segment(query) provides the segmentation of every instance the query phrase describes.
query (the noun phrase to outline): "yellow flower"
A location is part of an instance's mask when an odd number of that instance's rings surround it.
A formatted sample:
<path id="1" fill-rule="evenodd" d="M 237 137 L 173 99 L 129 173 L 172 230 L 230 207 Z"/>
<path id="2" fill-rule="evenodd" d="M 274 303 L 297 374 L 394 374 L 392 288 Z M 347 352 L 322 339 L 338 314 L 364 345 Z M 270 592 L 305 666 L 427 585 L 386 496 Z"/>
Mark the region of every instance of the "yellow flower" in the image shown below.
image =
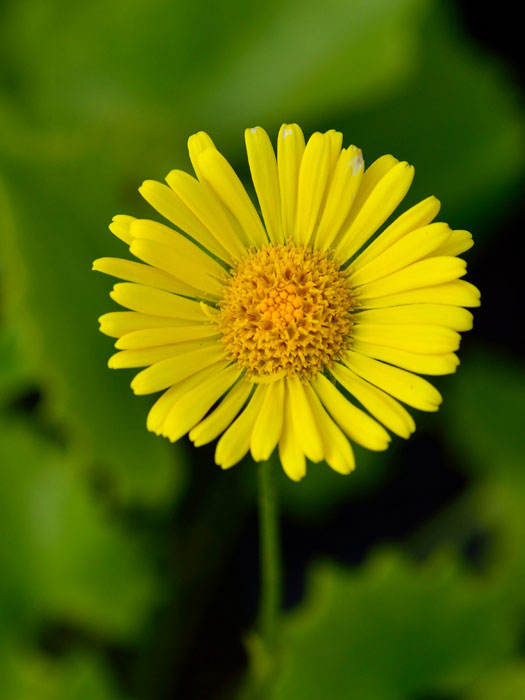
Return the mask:
<path id="1" fill-rule="evenodd" d="M 256 461 L 266 460 L 278 445 L 281 464 L 289 477 L 299 481 L 306 473 L 306 457 L 315 462 L 325 460 L 334 470 L 347 475 L 355 466 L 349 439 L 372 450 L 386 450 L 392 433 L 407 439 L 415 428 L 414 420 L 400 402 L 424 411 L 436 411 L 442 399 L 437 390 L 418 374 L 439 375 L 455 372 L 460 333 L 472 327 L 472 314 L 463 307 L 479 306 L 479 290 L 461 278 L 467 267 L 457 256 L 473 245 L 470 233 L 433 222 L 441 204 L 431 196 L 405 212 L 374 237 L 405 196 L 413 180 L 414 168 L 386 154 L 365 170 L 362 154 L 354 145 L 343 149 L 341 132 L 314 133 L 306 145 L 300 128 L 293 124 L 280 127 L 276 156 L 266 132 L 260 127 L 245 130 L 248 160 L 262 219 L 233 169 L 204 132 L 191 136 L 187 146 L 197 178 L 176 169 L 166 177 L 167 185 L 148 180 L 138 189 L 147 202 L 179 230 L 154 221 L 121 215 L 115 217 L 109 228 L 141 262 L 105 257 L 94 262 L 94 269 L 127 281 L 115 285 L 110 297 L 129 311 L 107 313 L 100 320 L 102 332 L 116 338 L 117 353 L 108 360 L 111 368 L 143 368 L 130 383 L 136 395 L 163 392 L 148 414 L 147 429 L 174 441 L 187 433 L 197 447 L 220 437 L 214 458 L 223 469 L 233 466 L 249 451 Z"/>

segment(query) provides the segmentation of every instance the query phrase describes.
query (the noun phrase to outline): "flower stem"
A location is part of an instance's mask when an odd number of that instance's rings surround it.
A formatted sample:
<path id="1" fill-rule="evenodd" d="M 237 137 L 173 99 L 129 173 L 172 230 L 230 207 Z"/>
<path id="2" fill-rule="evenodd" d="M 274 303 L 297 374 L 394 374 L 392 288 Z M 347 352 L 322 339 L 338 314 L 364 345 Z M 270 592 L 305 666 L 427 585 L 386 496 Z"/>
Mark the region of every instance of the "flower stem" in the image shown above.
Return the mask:
<path id="1" fill-rule="evenodd" d="M 259 531 L 260 553 L 261 589 L 259 621 L 259 632 L 267 651 L 271 652 L 275 646 L 277 640 L 279 617 L 281 602 L 281 569 L 278 514 L 275 481 L 275 464 L 271 459 L 258 464 L 259 482 Z"/>

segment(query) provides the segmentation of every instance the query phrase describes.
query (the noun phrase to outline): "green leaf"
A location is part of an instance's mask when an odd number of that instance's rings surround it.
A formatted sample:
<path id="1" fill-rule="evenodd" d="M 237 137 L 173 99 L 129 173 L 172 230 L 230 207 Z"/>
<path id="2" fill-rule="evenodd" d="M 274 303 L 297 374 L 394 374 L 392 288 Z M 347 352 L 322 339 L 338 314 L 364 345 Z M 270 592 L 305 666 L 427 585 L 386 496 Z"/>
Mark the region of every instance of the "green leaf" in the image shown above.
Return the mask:
<path id="1" fill-rule="evenodd" d="M 452 227 L 473 230 L 475 240 L 480 240 L 481 234 L 488 236 L 499 218 L 520 195 L 520 177 L 525 167 L 522 108 L 520 104 L 518 87 L 504 67 L 492 56 L 485 53 L 458 30 L 458 22 L 449 5 L 437 3 L 420 34 L 422 43 L 412 79 L 401 85 L 394 95 L 360 109 L 355 109 L 338 126 L 344 130 L 345 137 L 363 148 L 367 164 L 386 152 L 415 164 L 416 177 L 407 202 L 414 202 L 433 193 L 444 203 L 439 219 L 449 222 Z"/>
<path id="2" fill-rule="evenodd" d="M 0 682 L 3 700 L 77 700 L 117 700 L 123 696 L 116 690 L 114 682 L 105 666 L 97 657 L 84 654 L 71 655 L 63 659 L 57 660 L 48 659 L 42 655 L 31 653 L 16 648 L 2 647 L 0 642 Z"/>
<path id="3" fill-rule="evenodd" d="M 420 567 L 391 552 L 383 552 L 367 563 L 361 571 L 354 573 L 326 565 L 314 570 L 310 592 L 304 604 L 289 615 L 284 627 L 285 643 L 282 666 L 271 699 L 276 700 L 316 700 L 322 697 L 334 698 L 344 696 L 374 700 L 409 700 L 432 694 L 459 692 L 475 680 L 480 673 L 503 658 L 513 647 L 512 625 L 504 613 L 504 601 L 480 580 L 466 573 L 455 560 L 447 556 L 439 556 Z"/>
<path id="4" fill-rule="evenodd" d="M 6 263 L 5 285 L 10 317 L 20 330 L 19 343 L 24 353 L 23 361 L 38 378 L 53 414 L 53 420 L 63 426 L 71 446 L 87 466 L 97 465 L 121 501 L 145 504 L 169 504 L 182 484 L 183 452 L 147 432 L 145 421 L 149 401 L 137 400 L 126 385 L 131 378 L 122 373 L 118 376 L 107 369 L 107 358 L 111 354 L 110 343 L 97 330 L 97 316 L 112 307 L 106 296 L 109 284 L 90 271 L 91 261 L 101 253 L 111 250 L 111 244 L 104 246 L 104 240 L 112 238 L 105 231 L 109 213 L 108 193 L 114 190 L 107 171 L 94 181 L 96 155 L 80 157 L 75 153 L 75 158 L 59 165 L 48 163 L 45 178 L 41 176 L 40 163 L 9 164 L 9 193 L 0 189 L 3 258 Z M 89 204 L 82 201 L 89 191 Z"/>
<path id="5" fill-rule="evenodd" d="M 516 662 L 507 664 L 482 676 L 465 695 L 465 700 L 516 700 L 525 697 L 525 664 L 520 661 L 514 661 Z"/>
<path id="6" fill-rule="evenodd" d="M 0 614 L 3 628 L 30 629 L 43 620 L 54 619 L 86 629 L 109 638 L 126 639 L 136 635 L 142 628 L 159 588 L 146 555 L 94 500 L 79 472 L 78 463 L 53 444 L 17 423 L 5 423 L 0 432 L 0 530 L 4 533 L 0 541 Z"/>

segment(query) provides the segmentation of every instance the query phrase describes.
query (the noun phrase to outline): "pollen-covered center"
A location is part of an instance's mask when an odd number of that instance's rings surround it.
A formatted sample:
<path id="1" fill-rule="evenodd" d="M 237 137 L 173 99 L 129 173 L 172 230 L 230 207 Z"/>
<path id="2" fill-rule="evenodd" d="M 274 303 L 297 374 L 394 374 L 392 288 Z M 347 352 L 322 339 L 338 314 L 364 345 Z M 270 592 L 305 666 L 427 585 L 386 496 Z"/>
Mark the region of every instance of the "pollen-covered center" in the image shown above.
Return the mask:
<path id="1" fill-rule="evenodd" d="M 231 356 L 255 378 L 278 373 L 309 378 L 338 359 L 349 345 L 353 307 L 351 290 L 343 272 L 329 255 L 305 247 L 279 244 L 270 245 L 240 261 L 232 272 L 232 277 L 226 285 L 224 295 L 220 303 L 219 323 L 223 334 L 222 338 Z"/>

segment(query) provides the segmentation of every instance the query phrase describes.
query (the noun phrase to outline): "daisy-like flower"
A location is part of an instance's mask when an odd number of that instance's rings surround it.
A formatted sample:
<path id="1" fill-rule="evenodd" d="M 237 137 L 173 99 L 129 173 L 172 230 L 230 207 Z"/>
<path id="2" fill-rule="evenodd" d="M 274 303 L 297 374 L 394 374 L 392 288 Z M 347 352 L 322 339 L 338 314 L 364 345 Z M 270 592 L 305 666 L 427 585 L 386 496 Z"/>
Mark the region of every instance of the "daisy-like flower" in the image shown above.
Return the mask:
<path id="1" fill-rule="evenodd" d="M 148 414 L 147 429 L 175 441 L 187 433 L 197 447 L 219 437 L 214 458 L 223 469 L 233 466 L 250 451 L 255 461 L 266 460 L 277 446 L 285 474 L 297 481 L 306 474 L 306 457 L 315 463 L 324 460 L 335 470 L 346 475 L 354 469 L 354 454 L 349 439 L 371 450 L 386 450 L 392 433 L 407 439 L 416 427 L 404 404 L 423 411 L 437 411 L 442 399 L 437 390 L 419 375 L 442 375 L 456 371 L 460 332 L 472 328 L 472 315 L 465 307 L 478 307 L 480 295 L 474 285 L 460 279 L 466 272 L 465 262 L 457 256 L 473 245 L 469 232 L 450 229 L 446 223 L 433 223 L 441 204 L 432 196 L 406 211 L 376 235 L 406 195 L 414 176 L 414 167 L 387 154 L 365 168 L 360 148 L 342 148 L 341 132 L 314 133 L 306 143 L 298 125 L 282 125 L 278 138 L 277 157 L 265 131 L 259 127 L 245 130 L 248 160 L 261 216 L 231 166 L 203 131 L 190 137 L 188 147 L 196 178 L 178 169 L 169 173 L 164 184 L 148 180 L 138 189 L 147 202 L 176 228 L 151 220 L 116 215 L 109 228 L 140 262 L 114 258 L 100 258 L 93 268 L 126 281 L 115 285 L 110 297 L 127 310 L 101 316 L 101 332 L 116 338 L 117 353 L 108 360 L 111 368 L 143 368 L 130 383 L 135 394 L 162 393 Z"/>

